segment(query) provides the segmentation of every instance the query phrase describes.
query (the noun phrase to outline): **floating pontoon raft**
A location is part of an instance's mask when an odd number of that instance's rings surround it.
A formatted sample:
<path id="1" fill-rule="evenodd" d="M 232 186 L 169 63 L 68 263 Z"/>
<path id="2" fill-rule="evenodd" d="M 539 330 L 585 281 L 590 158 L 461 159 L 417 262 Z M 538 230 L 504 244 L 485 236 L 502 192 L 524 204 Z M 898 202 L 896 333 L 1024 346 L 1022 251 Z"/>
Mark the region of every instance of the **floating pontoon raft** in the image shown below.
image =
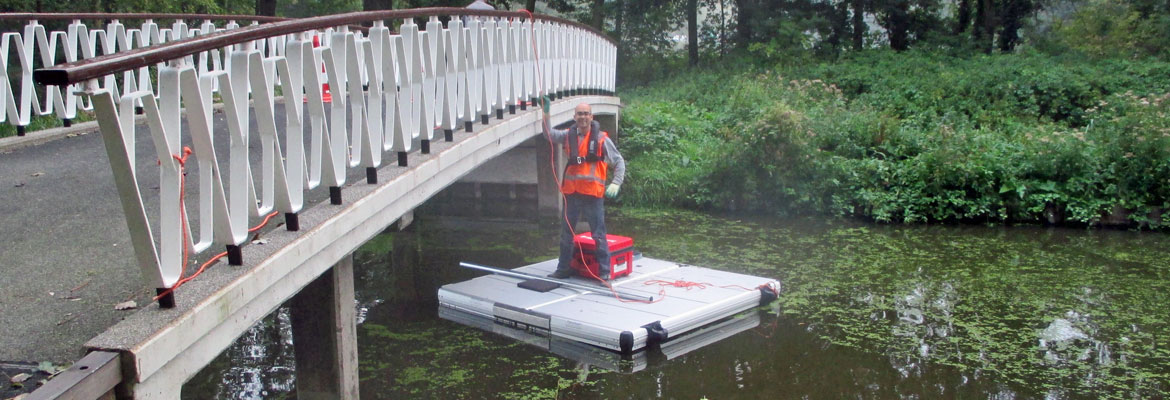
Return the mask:
<path id="1" fill-rule="evenodd" d="M 611 281 L 614 290 L 625 298 L 641 297 L 650 298 L 652 302 L 620 300 L 606 289 L 604 293 L 575 289 L 564 286 L 545 292 L 519 287 L 524 278 L 494 274 L 442 286 L 438 293 L 440 306 L 485 318 L 510 327 L 555 336 L 628 354 L 642 349 L 653 343 L 661 343 L 775 299 L 780 287 L 776 280 L 722 271 L 648 258 L 636 259 L 632 275 Z M 530 275 L 542 277 L 555 270 L 556 259 L 510 270 Z M 576 277 L 567 280 L 576 284 L 601 287 L 599 282 Z M 661 286 L 665 282 L 688 282 L 702 286 Z"/>
<path id="2" fill-rule="evenodd" d="M 445 307 L 440 307 L 438 314 L 440 318 L 508 337 L 584 364 L 621 373 L 634 373 L 647 368 L 651 359 L 660 360 L 672 360 L 693 351 L 739 333 L 760 326 L 760 311 L 750 311 L 740 313 L 732 317 L 673 338 L 658 347 L 660 358 L 648 351 L 640 351 L 629 354 L 621 354 L 598 347 L 536 331 L 498 323 L 495 320 Z"/>

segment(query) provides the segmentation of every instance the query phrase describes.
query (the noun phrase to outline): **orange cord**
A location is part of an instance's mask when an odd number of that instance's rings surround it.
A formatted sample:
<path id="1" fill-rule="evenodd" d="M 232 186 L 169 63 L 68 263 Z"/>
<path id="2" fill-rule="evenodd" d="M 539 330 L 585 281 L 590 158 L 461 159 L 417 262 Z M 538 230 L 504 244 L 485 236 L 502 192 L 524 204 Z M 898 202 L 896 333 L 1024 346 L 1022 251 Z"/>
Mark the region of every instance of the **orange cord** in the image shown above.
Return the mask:
<path id="1" fill-rule="evenodd" d="M 668 286 L 684 288 L 688 291 L 695 288 L 702 289 L 715 286 L 711 283 L 699 282 L 694 282 L 682 280 L 669 281 L 665 280 L 649 280 L 642 283 L 645 285 L 658 285 L 664 288 Z M 768 284 L 762 284 L 753 289 L 738 285 L 728 285 L 718 286 L 719 288 L 734 289 L 741 289 L 745 291 L 764 290 L 771 292 L 779 297 L 779 290 Z"/>
<path id="2" fill-rule="evenodd" d="M 183 146 L 183 156 L 175 155 L 171 156 L 179 163 L 180 171 L 180 194 L 179 199 L 180 215 L 182 227 L 182 237 L 183 254 L 180 278 L 173 286 L 152 298 L 152 301 L 157 301 L 161 298 L 171 294 L 176 289 L 203 273 L 205 269 L 227 255 L 227 252 L 223 252 L 216 255 L 200 266 L 200 268 L 192 275 L 185 277 L 189 256 L 187 220 L 185 210 L 185 164 L 192 151 L 189 147 Z M 274 211 L 266 216 L 262 222 L 258 225 L 249 229 L 248 232 L 253 233 L 263 228 L 278 212 Z"/>

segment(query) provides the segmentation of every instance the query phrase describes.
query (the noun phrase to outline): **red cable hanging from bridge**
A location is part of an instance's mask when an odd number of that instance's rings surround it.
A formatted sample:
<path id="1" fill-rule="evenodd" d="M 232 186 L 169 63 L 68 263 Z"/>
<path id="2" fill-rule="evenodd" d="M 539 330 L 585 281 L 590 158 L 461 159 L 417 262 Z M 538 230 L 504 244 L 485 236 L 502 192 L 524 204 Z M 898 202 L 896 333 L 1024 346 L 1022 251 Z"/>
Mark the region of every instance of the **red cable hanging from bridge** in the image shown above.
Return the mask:
<path id="1" fill-rule="evenodd" d="M 195 273 L 190 276 L 185 277 L 189 256 L 189 243 L 187 219 L 185 209 L 185 183 L 186 179 L 185 164 L 193 151 L 190 147 L 184 146 L 182 152 L 182 156 L 178 155 L 171 155 L 179 164 L 180 181 L 179 204 L 181 222 L 183 254 L 180 274 L 180 278 L 172 287 L 168 288 L 152 298 L 152 302 L 169 295 L 175 290 L 184 284 L 192 280 L 204 272 L 206 268 L 213 264 L 223 257 L 227 255 L 227 252 L 222 252 L 214 256 L 203 264 L 200 267 Z M 248 232 L 253 233 L 263 228 L 278 212 L 274 211 L 267 215 L 261 223 L 256 226 L 249 229 Z"/>

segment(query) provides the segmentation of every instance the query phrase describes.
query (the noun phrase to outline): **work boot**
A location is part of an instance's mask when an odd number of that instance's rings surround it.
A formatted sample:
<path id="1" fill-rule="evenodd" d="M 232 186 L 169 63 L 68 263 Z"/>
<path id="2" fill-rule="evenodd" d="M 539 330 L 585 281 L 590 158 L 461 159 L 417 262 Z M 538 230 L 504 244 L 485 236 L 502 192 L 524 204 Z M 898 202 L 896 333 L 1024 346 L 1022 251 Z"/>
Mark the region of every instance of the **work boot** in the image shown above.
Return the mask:
<path id="1" fill-rule="evenodd" d="M 601 272 L 600 275 L 600 279 L 604 281 L 610 281 L 611 279 L 611 273 L 609 272 Z"/>
<path id="2" fill-rule="evenodd" d="M 564 279 L 568 278 L 572 276 L 572 272 L 566 269 L 562 270 L 563 269 L 557 269 L 546 277 L 557 279 Z"/>

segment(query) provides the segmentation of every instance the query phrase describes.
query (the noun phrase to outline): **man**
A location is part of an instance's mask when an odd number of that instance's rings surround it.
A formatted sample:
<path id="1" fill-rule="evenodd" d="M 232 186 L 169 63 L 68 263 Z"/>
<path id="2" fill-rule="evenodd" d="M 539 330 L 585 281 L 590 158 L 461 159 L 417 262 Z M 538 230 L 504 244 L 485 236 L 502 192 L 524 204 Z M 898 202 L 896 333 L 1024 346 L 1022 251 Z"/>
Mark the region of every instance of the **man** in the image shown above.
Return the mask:
<path id="1" fill-rule="evenodd" d="M 573 274 L 570 266 L 574 245 L 572 228 L 583 214 L 591 229 L 592 238 L 596 241 L 595 255 L 599 265 L 598 271 L 600 279 L 609 281 L 611 269 L 604 217 L 603 196 L 611 198 L 616 197 L 624 180 L 625 162 L 614 143 L 593 119 L 590 105 L 585 103 L 576 106 L 574 115 L 575 125 L 565 130 L 551 129 L 549 122 L 549 99 L 543 98 L 543 128 L 554 144 L 561 143 L 569 157 L 562 178 L 561 191 L 565 199 L 565 209 L 561 232 L 559 261 L 556 269 L 549 277 L 560 279 L 567 278 Z M 612 180 L 606 187 L 606 178 L 612 168 Z"/>

